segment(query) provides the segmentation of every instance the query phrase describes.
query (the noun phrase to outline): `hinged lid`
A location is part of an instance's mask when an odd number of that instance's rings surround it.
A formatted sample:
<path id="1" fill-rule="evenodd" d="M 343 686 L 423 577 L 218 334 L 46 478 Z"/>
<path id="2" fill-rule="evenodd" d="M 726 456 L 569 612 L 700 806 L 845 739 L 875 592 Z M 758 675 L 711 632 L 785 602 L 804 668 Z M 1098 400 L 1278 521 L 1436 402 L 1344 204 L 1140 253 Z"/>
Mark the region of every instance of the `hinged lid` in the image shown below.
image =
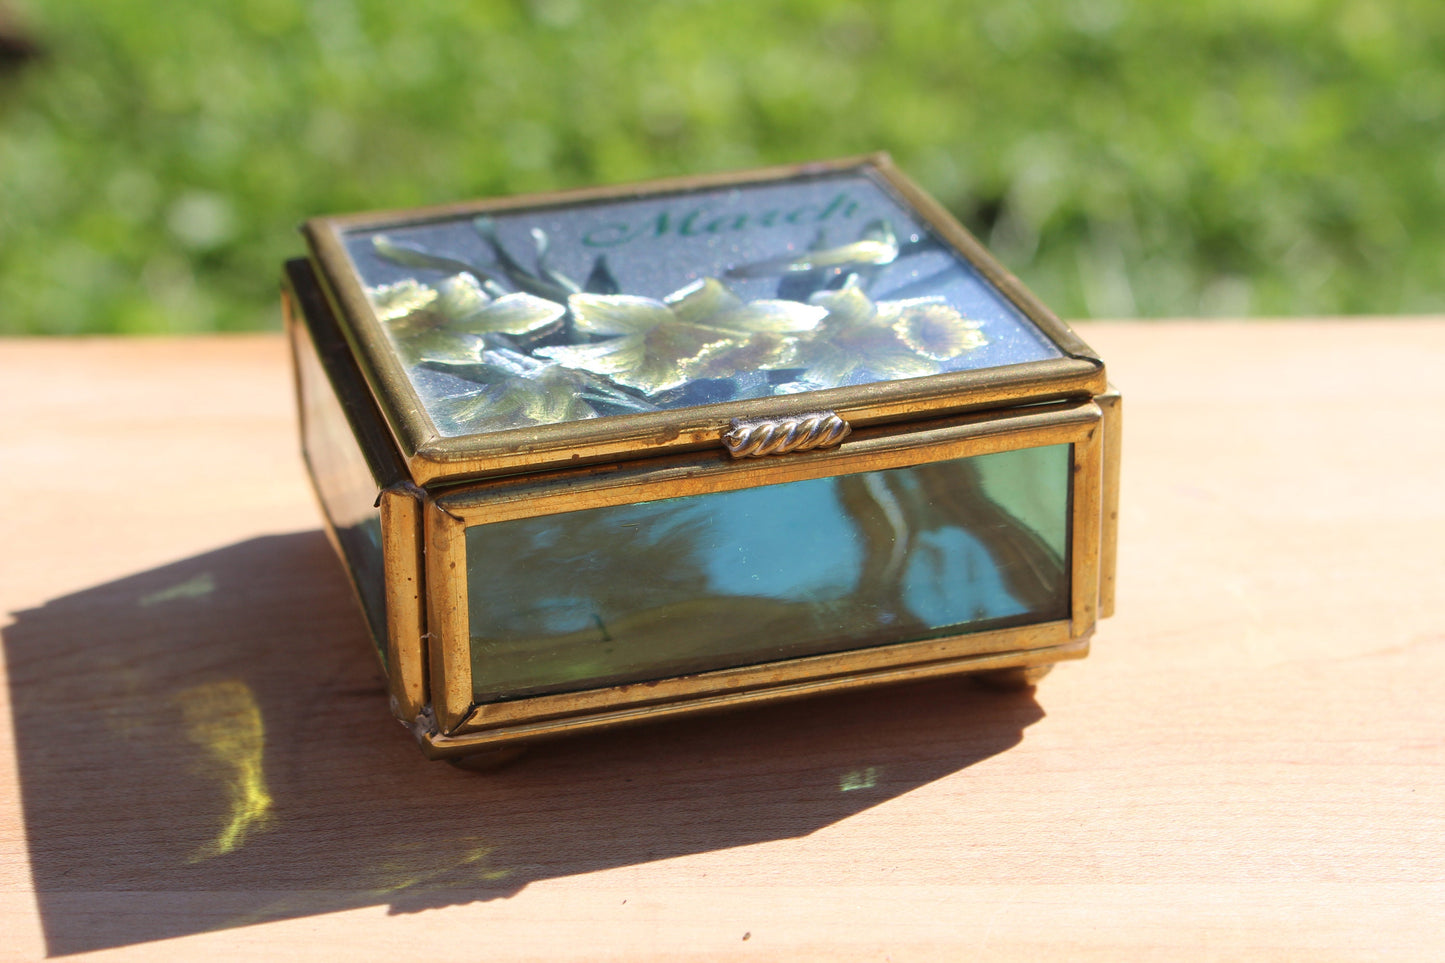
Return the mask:
<path id="1" fill-rule="evenodd" d="M 305 225 L 315 261 L 363 371 L 415 480 L 421 484 L 723 444 L 735 422 L 831 414 L 853 426 L 1088 395 L 1104 390 L 1103 366 L 1087 347 L 1001 268 L 965 230 L 879 156 L 823 164 L 485 202 L 436 209 L 317 219 Z"/>

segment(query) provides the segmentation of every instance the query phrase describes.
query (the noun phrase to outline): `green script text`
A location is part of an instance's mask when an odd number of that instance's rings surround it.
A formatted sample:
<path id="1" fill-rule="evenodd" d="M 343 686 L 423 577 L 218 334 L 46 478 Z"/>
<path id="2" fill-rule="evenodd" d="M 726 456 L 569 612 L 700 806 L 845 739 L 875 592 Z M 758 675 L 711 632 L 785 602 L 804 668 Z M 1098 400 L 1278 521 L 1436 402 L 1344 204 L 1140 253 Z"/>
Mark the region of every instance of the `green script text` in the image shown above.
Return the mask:
<path id="1" fill-rule="evenodd" d="M 773 209 L 757 213 L 729 213 L 715 216 L 706 206 L 694 208 L 679 216 L 673 212 L 664 211 L 641 222 L 612 222 L 596 227 L 582 235 L 581 244 L 590 247 L 613 247 L 628 243 L 641 237 L 660 238 L 665 236 L 694 237 L 770 227 L 782 224 L 793 225 L 817 224 L 833 218 L 852 218 L 859 205 L 845 193 L 840 193 L 825 205 L 807 204 L 787 210 Z"/>

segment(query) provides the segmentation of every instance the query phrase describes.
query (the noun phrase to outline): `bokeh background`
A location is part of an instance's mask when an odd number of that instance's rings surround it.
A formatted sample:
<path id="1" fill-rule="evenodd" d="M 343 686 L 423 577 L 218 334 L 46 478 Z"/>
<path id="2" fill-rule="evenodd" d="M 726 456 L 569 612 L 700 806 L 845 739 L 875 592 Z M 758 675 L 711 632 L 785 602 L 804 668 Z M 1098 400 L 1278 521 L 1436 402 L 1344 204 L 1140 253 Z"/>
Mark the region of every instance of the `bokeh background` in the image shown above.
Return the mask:
<path id="1" fill-rule="evenodd" d="M 885 149 L 1064 317 L 1149 317 L 1441 312 L 1445 307 L 1445 9 L 1440 0 L 774 0 L 225 0 L 0 0 L 0 22 L 17 54 L 28 37 L 40 51 L 0 69 L 0 333 L 171 332 L 276 328 L 279 263 L 303 250 L 295 225 L 308 216 L 804 160 Z"/>

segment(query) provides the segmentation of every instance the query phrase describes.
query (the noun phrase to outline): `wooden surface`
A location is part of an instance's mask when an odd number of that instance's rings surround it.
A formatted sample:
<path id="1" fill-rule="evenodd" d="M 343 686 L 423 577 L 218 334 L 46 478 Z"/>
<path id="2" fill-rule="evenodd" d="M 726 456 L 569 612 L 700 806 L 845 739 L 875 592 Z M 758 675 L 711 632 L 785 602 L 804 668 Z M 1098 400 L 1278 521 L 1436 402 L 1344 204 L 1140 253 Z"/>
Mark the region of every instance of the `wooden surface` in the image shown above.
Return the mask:
<path id="1" fill-rule="evenodd" d="M 1079 325 L 1126 394 L 1125 457 L 1117 617 L 1102 624 L 1090 659 L 1058 668 L 1034 693 L 994 694 L 958 680 L 826 699 L 571 740 L 484 776 L 425 761 L 389 715 L 362 626 L 302 476 L 281 337 L 0 343 L 0 622 L 5 654 L 0 741 L 0 957 L 21 959 L 89 952 L 101 959 L 619 959 L 1443 959 L 1445 948 L 1445 320 Z"/>

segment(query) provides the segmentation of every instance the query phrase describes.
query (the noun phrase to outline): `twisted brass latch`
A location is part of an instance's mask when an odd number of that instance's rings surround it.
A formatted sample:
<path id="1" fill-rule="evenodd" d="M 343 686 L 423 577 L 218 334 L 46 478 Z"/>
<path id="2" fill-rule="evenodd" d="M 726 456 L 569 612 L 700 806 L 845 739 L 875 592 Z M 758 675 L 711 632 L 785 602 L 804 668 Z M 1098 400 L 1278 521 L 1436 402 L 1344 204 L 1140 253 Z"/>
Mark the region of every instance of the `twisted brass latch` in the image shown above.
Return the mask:
<path id="1" fill-rule="evenodd" d="M 781 418 L 733 419 L 721 437 L 729 452 L 736 458 L 776 455 L 836 446 L 851 432 L 848 422 L 833 411 L 822 411 Z"/>

